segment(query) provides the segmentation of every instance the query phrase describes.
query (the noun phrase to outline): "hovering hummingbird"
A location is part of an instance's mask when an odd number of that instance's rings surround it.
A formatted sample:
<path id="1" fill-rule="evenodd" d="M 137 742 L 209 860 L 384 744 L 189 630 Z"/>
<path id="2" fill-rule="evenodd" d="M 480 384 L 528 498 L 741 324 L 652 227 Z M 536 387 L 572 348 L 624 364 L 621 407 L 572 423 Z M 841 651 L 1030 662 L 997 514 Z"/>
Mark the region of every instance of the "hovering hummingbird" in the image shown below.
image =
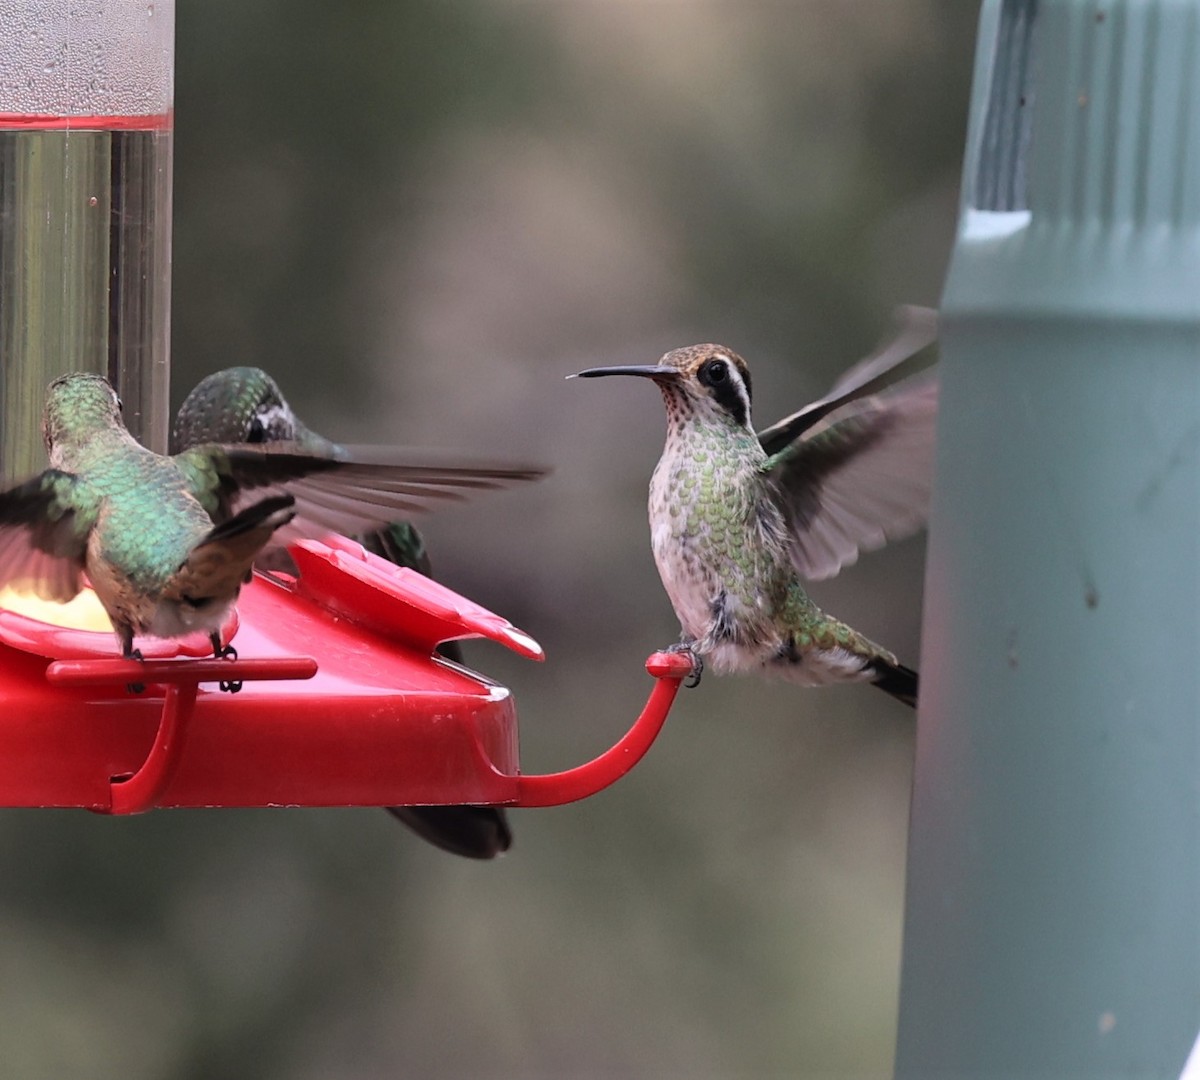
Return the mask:
<path id="1" fill-rule="evenodd" d="M 100 375 L 76 373 L 57 378 L 48 389 L 42 426 L 51 468 L 0 494 L 0 587 L 13 584 L 48 600 L 67 601 L 81 591 L 85 572 L 114 626 L 124 657 L 141 658 L 133 644 L 135 634 L 169 638 L 207 631 L 217 656 L 237 655 L 220 640 L 219 630 L 261 550 L 287 533 L 318 536 L 345 527 L 378 527 L 393 514 L 417 509 L 433 500 L 461 497 L 460 491 L 537 478 L 540 470 L 346 461 L 300 452 L 295 447 L 198 446 L 169 458 L 141 447 L 125 428 L 120 400 L 110 384 Z"/>
<path id="2" fill-rule="evenodd" d="M 172 448 L 177 452 L 203 443 L 235 443 L 266 444 L 286 442 L 314 454 L 345 461 L 350 456 L 346 448 L 312 431 L 297 417 L 270 374 L 256 367 L 234 367 L 208 375 L 192 390 L 179 409 L 172 430 Z M 467 857 L 486 859 L 495 857 L 511 847 L 512 835 L 507 816 L 501 808 L 486 806 L 417 806 L 387 808 L 389 812 L 427 841 L 444 850 Z M 430 561 L 421 535 L 408 521 L 394 521 L 356 538 L 369 550 L 395 564 L 432 577 Z M 441 644 L 439 651 L 454 662 L 462 663 L 461 647 L 454 641 Z"/>
<path id="3" fill-rule="evenodd" d="M 867 397 L 891 370 L 937 338 L 936 311 L 909 307 L 900 309 L 900 331 L 883 346 L 844 374 L 828 395 L 756 435 L 751 425 L 751 376 L 745 360 L 723 345 L 699 344 L 666 353 L 656 365 L 592 368 L 577 376 L 633 375 L 655 380 L 664 398 L 668 423 L 665 449 L 650 481 L 649 512 L 654 559 L 683 631 L 677 649 L 692 656 L 695 685 L 707 659 L 718 673 L 761 672 L 809 686 L 866 681 L 915 707 L 919 677 L 888 651 L 819 609 L 800 582 L 829 577 L 867 551 L 916 531 L 927 519 L 932 480 L 937 382 L 921 375 L 885 392 Z"/>

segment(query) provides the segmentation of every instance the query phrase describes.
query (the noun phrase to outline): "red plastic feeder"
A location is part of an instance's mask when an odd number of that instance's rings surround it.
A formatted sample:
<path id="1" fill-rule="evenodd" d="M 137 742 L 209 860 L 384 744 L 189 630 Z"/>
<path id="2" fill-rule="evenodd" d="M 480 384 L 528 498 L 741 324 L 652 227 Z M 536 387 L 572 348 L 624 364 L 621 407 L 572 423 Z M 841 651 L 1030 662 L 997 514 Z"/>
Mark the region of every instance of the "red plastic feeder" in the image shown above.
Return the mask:
<path id="1" fill-rule="evenodd" d="M 433 654 L 439 642 L 466 637 L 488 637 L 533 660 L 544 658 L 539 644 L 504 619 L 411 570 L 401 569 L 340 538 L 324 543 L 303 540 L 290 549 L 300 578 L 256 576 L 240 595 L 236 625 L 237 660 L 202 658 L 210 651 L 207 639 L 144 643 L 145 662 L 120 659 L 112 633 L 64 629 L 0 609 L 0 805 L 15 807 L 77 807 L 118 815 L 162 807 L 360 806 L 460 804 L 546 806 L 578 800 L 606 788 L 636 764 L 656 738 L 690 663 L 679 654 L 655 654 L 646 664 L 656 681 L 642 714 L 617 745 L 584 766 L 549 775 L 522 775 L 519 770 L 516 710 L 509 690 Z M 215 685 L 231 679 L 245 683 L 237 695 L 221 692 Z M 144 693 L 130 694 L 128 683 L 145 684 Z"/>

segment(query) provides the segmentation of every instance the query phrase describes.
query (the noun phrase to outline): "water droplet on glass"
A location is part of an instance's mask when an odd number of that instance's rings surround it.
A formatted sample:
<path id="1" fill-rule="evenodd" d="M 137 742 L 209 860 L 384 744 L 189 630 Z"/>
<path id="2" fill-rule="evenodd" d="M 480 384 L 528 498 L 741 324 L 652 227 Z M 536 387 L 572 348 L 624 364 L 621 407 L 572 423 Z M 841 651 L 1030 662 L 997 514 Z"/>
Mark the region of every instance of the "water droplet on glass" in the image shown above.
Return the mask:
<path id="1" fill-rule="evenodd" d="M 98 199 L 95 195 L 88 198 L 88 206 L 94 207 L 98 205 Z"/>
<path id="2" fill-rule="evenodd" d="M 150 3 L 147 7 L 147 17 L 153 17 L 154 13 L 154 5 Z"/>

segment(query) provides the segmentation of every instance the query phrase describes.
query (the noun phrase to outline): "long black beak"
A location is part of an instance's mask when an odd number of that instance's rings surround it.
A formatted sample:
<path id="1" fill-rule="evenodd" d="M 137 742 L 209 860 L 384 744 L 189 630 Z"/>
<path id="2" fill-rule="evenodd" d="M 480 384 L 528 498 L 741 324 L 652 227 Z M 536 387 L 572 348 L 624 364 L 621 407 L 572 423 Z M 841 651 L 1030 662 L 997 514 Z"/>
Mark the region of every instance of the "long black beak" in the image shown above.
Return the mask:
<path id="1" fill-rule="evenodd" d="M 676 368 L 663 365 L 630 365 L 592 368 L 567 376 L 567 378 L 587 378 L 616 375 L 625 375 L 646 377 L 656 379 L 675 379 L 680 374 Z"/>

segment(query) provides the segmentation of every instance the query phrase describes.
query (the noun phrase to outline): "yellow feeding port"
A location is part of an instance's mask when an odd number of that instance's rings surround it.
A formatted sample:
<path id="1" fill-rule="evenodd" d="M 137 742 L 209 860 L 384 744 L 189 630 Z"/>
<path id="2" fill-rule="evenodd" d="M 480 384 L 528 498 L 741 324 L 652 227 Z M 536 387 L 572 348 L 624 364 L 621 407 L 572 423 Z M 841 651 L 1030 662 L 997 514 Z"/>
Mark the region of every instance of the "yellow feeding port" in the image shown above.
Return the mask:
<path id="1" fill-rule="evenodd" d="M 46 623 L 65 628 L 104 632 L 112 632 L 112 625 L 103 607 L 92 589 L 84 589 L 69 602 L 63 603 L 48 601 L 30 593 L 23 592 L 10 586 L 0 589 L 0 608 Z"/>

